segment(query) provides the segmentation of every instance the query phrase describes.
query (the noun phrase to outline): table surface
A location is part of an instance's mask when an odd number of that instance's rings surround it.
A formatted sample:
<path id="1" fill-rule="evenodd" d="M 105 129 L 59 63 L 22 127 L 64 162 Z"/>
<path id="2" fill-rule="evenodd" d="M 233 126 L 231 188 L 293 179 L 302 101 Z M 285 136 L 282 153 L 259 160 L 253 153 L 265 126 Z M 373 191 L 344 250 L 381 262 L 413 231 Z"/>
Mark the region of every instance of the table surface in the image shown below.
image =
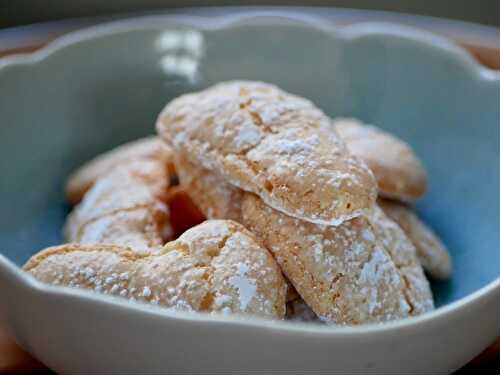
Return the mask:
<path id="1" fill-rule="evenodd" d="M 489 68 L 500 70 L 500 29 L 476 25 L 470 23 L 433 18 L 382 12 L 354 11 L 353 10 L 292 8 L 291 11 L 318 15 L 339 25 L 346 25 L 358 22 L 369 21 L 383 21 L 396 22 L 418 27 L 449 37 L 467 49 L 476 59 Z M 73 19 L 0 30 L 0 57 L 21 53 L 30 53 L 42 47 L 60 35 L 89 26 L 107 21 L 116 17 Z M 4 329 L 0 326 L 0 374 L 53 374 L 44 365 L 19 348 L 8 336 Z M 457 373 L 468 373 L 500 373 L 500 339 Z M 231 9 L 214 8 L 210 9 L 193 9 L 181 11 L 169 11 L 173 13 L 208 14 L 213 15 L 229 13 L 237 10 Z"/>

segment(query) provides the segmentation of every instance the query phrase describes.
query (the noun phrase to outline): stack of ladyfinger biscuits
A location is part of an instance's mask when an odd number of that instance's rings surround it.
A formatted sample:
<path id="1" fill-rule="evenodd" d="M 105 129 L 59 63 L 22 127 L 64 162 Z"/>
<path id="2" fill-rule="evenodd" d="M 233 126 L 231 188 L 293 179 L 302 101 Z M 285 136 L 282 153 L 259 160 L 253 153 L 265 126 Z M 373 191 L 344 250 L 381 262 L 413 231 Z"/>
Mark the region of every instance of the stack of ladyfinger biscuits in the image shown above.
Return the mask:
<path id="1" fill-rule="evenodd" d="M 273 85 L 259 82 L 240 81 L 219 84 L 198 93 L 183 95 L 168 104 L 158 118 L 157 129 L 160 137 L 140 140 L 120 147 L 89 162 L 70 177 L 66 187 L 68 200 L 76 206 L 64 227 L 68 244 L 41 251 L 29 260 L 24 268 L 41 281 L 87 289 L 180 310 L 244 314 L 276 319 L 304 320 L 349 325 L 388 321 L 421 314 L 433 308 L 433 298 L 424 271 L 433 278 L 447 278 L 451 273 L 450 259 L 446 248 L 429 228 L 418 219 L 410 206 L 426 191 L 426 173 L 417 157 L 406 143 L 380 130 L 351 119 L 332 120 L 308 100 L 287 93 Z M 189 229 L 176 239 L 176 219 L 181 211 L 196 225 L 204 215 L 208 220 Z M 180 197 L 179 190 L 194 203 L 189 206 L 172 205 L 172 197 Z"/>

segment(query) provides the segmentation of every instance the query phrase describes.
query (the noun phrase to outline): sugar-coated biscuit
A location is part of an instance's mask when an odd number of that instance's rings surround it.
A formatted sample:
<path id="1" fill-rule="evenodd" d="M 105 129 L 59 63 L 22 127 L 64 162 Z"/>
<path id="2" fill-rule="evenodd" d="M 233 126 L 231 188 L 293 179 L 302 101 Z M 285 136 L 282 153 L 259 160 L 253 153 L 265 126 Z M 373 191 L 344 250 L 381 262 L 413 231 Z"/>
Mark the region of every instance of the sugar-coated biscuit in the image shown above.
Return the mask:
<path id="1" fill-rule="evenodd" d="M 380 196 L 399 200 L 407 202 L 411 202 L 423 196 L 426 190 L 427 182 L 426 172 L 421 162 L 408 144 L 392 135 L 373 126 L 365 125 L 354 119 L 340 119 L 334 119 L 335 130 L 346 143 L 350 152 L 364 161 L 372 171 L 378 183 Z"/>
<path id="2" fill-rule="evenodd" d="M 180 186 L 189 196 L 195 204 L 208 219 L 222 219 L 229 218 L 237 222 L 242 222 L 241 208 L 244 191 L 224 181 L 221 177 L 206 169 L 200 166 L 195 165 L 184 158 L 180 158 L 176 155 L 175 161 L 176 170 L 179 177 Z M 308 316 L 311 317 L 305 303 L 296 302 L 301 299 L 294 287 L 287 281 L 288 288 L 286 297 L 287 305 L 287 319 L 309 321 Z"/>
<path id="3" fill-rule="evenodd" d="M 408 289 L 405 293 L 411 303 L 416 314 L 429 310 L 432 306 L 432 299 L 428 285 L 417 258 L 415 248 L 398 226 L 386 217 L 379 208 L 375 207 L 373 211 L 368 217 L 372 230 L 389 254 L 396 267 L 401 270 L 401 274 Z M 196 202 L 200 201 L 206 212 L 224 212 L 223 208 L 228 206 L 227 198 L 229 194 L 218 195 L 220 191 L 231 192 L 234 199 L 231 205 L 239 207 L 239 215 L 241 215 L 242 200 L 244 192 L 226 183 L 220 178 L 208 171 L 191 164 L 185 171 L 190 180 L 197 180 L 197 186 L 193 197 L 199 197 L 198 201 L 194 198 L 192 199 Z M 239 222 L 248 223 L 240 217 Z M 194 191 L 188 188 L 188 192 Z M 215 218 L 223 218 L 222 215 Z M 180 181 L 184 181 L 181 176 Z M 344 223 L 341 227 L 348 224 Z"/>
<path id="4" fill-rule="evenodd" d="M 415 248 L 402 231 L 394 222 L 384 215 L 380 208 L 375 207 L 368 217 L 371 230 L 381 244 L 388 253 L 393 263 L 400 272 L 406 287 L 405 294 L 412 307 L 411 313 L 416 315 L 432 309 L 432 298 L 429 287 L 417 258 Z M 181 182 L 187 177 L 187 181 L 196 181 L 196 188 L 192 189 L 192 184 L 188 184 L 187 191 L 192 195 L 195 202 L 203 207 L 202 211 L 215 213 L 226 212 L 229 205 L 238 207 L 238 215 L 241 215 L 241 208 L 244 192 L 229 184 L 208 170 L 190 163 L 177 165 Z M 239 218 L 240 222 L 247 224 L 246 220 Z M 228 203 L 229 196 L 234 200 Z M 218 216 L 214 218 L 223 218 L 223 216 Z M 341 227 L 348 224 L 344 223 Z M 330 229 L 334 231 L 335 227 Z"/>
<path id="5" fill-rule="evenodd" d="M 386 214 L 399 225 L 416 248 L 418 257 L 425 271 L 432 277 L 438 279 L 446 279 L 450 277 L 452 270 L 451 258 L 446 247 L 433 231 L 433 230 L 420 220 L 416 214 L 411 208 L 399 203 L 389 200 L 379 199 L 379 204 Z"/>
<path id="6" fill-rule="evenodd" d="M 270 206 L 291 216 L 316 223 L 336 225 L 369 209 L 375 202 L 377 191 L 376 181 L 368 167 L 360 160 L 350 154 L 344 143 L 333 129 L 331 119 L 307 100 L 287 93 L 273 85 L 259 82 L 238 81 L 219 84 L 200 92 L 184 95 L 170 102 L 161 113 L 157 122 L 157 130 L 165 142 L 193 164 L 202 166 L 220 176 L 233 185 L 258 195 Z"/>
<path id="7" fill-rule="evenodd" d="M 147 159 L 137 159 L 119 165 L 106 174 L 100 177 L 86 194 L 81 202 L 68 217 L 65 227 L 65 237 L 68 242 L 91 244 L 104 243 L 131 247 L 132 251 L 145 252 L 157 250 L 171 236 L 171 228 L 169 222 L 169 210 L 160 198 L 166 194 L 169 181 L 168 173 L 163 160 Z"/>
<path id="8" fill-rule="evenodd" d="M 66 183 L 65 189 L 65 193 L 67 201 L 72 204 L 76 204 L 80 202 L 85 194 L 92 186 L 99 177 L 107 174 L 118 165 L 127 163 L 134 160 L 141 159 L 148 159 L 163 160 L 168 164 L 171 158 L 171 150 L 157 137 L 152 136 L 127 143 L 119 146 L 105 153 L 99 155 L 86 163 L 71 174 Z"/>
<path id="9" fill-rule="evenodd" d="M 243 191 L 240 189 L 226 182 L 223 178 L 199 165 L 193 164 L 184 157 L 180 155 L 176 155 L 174 161 L 180 185 L 189 195 L 195 204 L 208 219 L 228 219 L 241 222 L 241 202 Z"/>
<path id="10" fill-rule="evenodd" d="M 87 289 L 176 309 L 212 312 L 249 314 L 270 318 L 283 318 L 285 314 L 286 283 L 277 265 L 267 250 L 258 244 L 253 235 L 239 224 L 231 221 L 216 220 L 205 222 L 187 231 L 175 241 L 169 242 L 159 253 L 142 255 L 119 246 L 98 244 L 92 245 L 68 244 L 46 249 L 32 257 L 23 268 L 43 282 Z"/>
<path id="11" fill-rule="evenodd" d="M 310 223 L 290 217 L 266 205 L 263 201 L 253 194 L 245 193 L 242 205 L 243 224 L 254 233 L 273 254 L 284 273 L 304 300 L 322 320 L 328 323 L 353 325 L 371 322 L 383 322 L 420 314 L 433 308 L 432 297 L 428 283 L 416 258 L 415 250 L 410 243 L 402 243 L 404 235 L 397 225 L 387 228 L 385 221 L 389 221 L 379 209 L 373 219 L 362 216 L 351 220 L 339 226 L 327 226 Z M 383 226 L 377 221 L 384 220 Z"/>
<path id="12" fill-rule="evenodd" d="M 380 207 L 376 205 L 371 213 L 367 218 L 377 239 L 387 251 L 403 279 L 405 286 L 405 294 L 408 301 L 412 308 L 409 315 L 419 315 L 434 308 L 432 293 L 429 284 L 417 255 L 417 251 L 415 247 L 398 224 L 388 217 Z"/>

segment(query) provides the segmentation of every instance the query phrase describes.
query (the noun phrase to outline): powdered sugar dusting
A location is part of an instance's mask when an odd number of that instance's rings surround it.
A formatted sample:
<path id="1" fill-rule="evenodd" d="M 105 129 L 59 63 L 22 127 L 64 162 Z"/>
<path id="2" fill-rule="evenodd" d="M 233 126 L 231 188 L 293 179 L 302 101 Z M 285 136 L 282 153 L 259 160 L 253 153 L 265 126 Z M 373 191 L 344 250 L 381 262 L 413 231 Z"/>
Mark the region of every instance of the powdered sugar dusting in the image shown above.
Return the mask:
<path id="1" fill-rule="evenodd" d="M 314 134 L 309 137 L 305 139 L 277 139 L 273 144 L 273 146 L 278 153 L 291 154 L 301 154 L 299 153 L 309 154 L 313 152 L 315 146 L 318 146 L 320 142 L 318 136 Z"/>
<path id="2" fill-rule="evenodd" d="M 377 246 L 373 251 L 370 260 L 364 264 L 359 277 L 361 282 L 367 283 L 373 285 L 390 276 L 393 269 L 393 265 L 390 260 L 384 252 Z"/>
<path id="3" fill-rule="evenodd" d="M 179 153 L 225 179 L 228 183 L 258 195 L 268 204 L 285 213 L 307 221 L 336 225 L 368 208 L 374 203 L 376 196 L 376 183 L 369 169 L 360 161 L 349 154 L 343 142 L 333 129 L 330 118 L 308 100 L 287 93 L 272 85 L 260 82 L 236 81 L 219 84 L 198 93 L 182 96 L 169 103 L 159 117 L 158 128 L 161 136 Z M 188 142 L 179 142 L 179 134 L 187 134 Z"/>
<path id="4" fill-rule="evenodd" d="M 271 318 L 283 317 L 285 310 L 285 281 L 270 254 L 240 225 L 232 221 L 212 220 L 203 223 L 185 232 L 178 240 L 168 243 L 161 251 L 147 254 L 139 254 L 121 246 L 97 244 L 68 244 L 48 250 L 46 257 L 39 257 L 26 269 L 36 277 L 45 282 L 90 290 L 135 301 L 186 311 L 221 312 L 225 313 L 236 312 Z M 265 285 L 269 289 L 257 294 L 258 285 Z"/>
<path id="5" fill-rule="evenodd" d="M 262 137 L 261 133 L 258 127 L 249 122 L 245 122 L 239 129 L 234 141 L 238 149 L 243 148 L 250 146 L 253 146 L 259 143 Z"/>
<path id="6" fill-rule="evenodd" d="M 247 264 L 240 263 L 237 267 L 236 275 L 231 277 L 229 281 L 233 287 L 237 290 L 239 294 L 240 304 L 240 308 L 244 311 L 255 296 L 257 288 L 255 282 L 246 277 L 246 273 L 248 272 L 249 268 Z"/>
<path id="7" fill-rule="evenodd" d="M 340 324 L 356 324 L 368 322 L 380 322 L 404 317 L 413 314 L 406 297 L 407 289 L 400 270 L 391 257 L 388 247 L 395 244 L 389 244 L 379 236 L 368 219 L 364 216 L 350 220 L 338 226 L 317 225 L 289 217 L 267 206 L 258 198 L 253 195 L 246 195 L 243 204 L 244 223 L 260 237 L 276 257 L 277 261 L 303 298 L 325 322 Z"/>

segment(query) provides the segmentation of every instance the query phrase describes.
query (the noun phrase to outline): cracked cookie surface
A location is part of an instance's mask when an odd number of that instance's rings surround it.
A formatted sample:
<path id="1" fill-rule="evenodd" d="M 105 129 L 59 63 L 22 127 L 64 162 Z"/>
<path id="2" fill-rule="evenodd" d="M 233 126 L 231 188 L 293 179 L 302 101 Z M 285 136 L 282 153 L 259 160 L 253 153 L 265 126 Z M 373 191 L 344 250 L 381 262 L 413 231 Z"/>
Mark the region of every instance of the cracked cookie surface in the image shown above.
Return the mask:
<path id="1" fill-rule="evenodd" d="M 421 162 L 408 144 L 394 136 L 376 127 L 364 124 L 354 119 L 339 119 L 333 119 L 335 129 L 341 138 L 345 141 L 350 152 L 364 161 L 372 171 L 377 181 L 380 195 L 389 198 L 411 202 L 423 196 L 426 190 L 427 180 L 426 172 Z"/>
<path id="2" fill-rule="evenodd" d="M 283 318 L 285 311 L 286 283 L 277 265 L 267 250 L 259 245 L 252 234 L 240 225 L 232 221 L 214 220 L 205 222 L 187 231 L 176 240 L 168 243 L 158 252 L 153 254 L 139 254 L 121 246 L 97 244 L 68 244 L 46 249 L 32 257 L 23 268 L 42 282 L 86 289 L 181 310 L 248 314 L 270 318 Z"/>
<path id="3" fill-rule="evenodd" d="M 81 202 L 68 217 L 64 229 L 66 240 L 70 242 L 90 244 L 103 243 L 127 246 L 137 252 L 145 252 L 156 251 L 170 235 L 169 212 L 161 198 L 166 192 L 169 182 L 169 177 L 164 160 L 146 159 L 135 159 L 123 164 L 119 165 L 107 174 L 100 177 L 86 194 Z"/>
<path id="4" fill-rule="evenodd" d="M 65 189 L 65 193 L 67 201 L 72 204 L 76 204 L 80 202 L 85 194 L 93 185 L 98 178 L 109 173 L 117 166 L 139 159 L 145 159 L 162 160 L 168 163 L 171 158 L 171 150 L 156 136 L 146 137 L 119 146 L 109 151 L 99 155 L 84 164 L 71 174 L 66 181 Z"/>
<path id="5" fill-rule="evenodd" d="M 432 296 L 426 279 L 416 259 L 415 251 L 411 244 L 404 243 L 401 247 L 401 232 L 395 232 L 393 228 L 378 227 L 381 213 L 370 220 L 365 217 L 358 217 L 337 227 L 320 225 L 306 222 L 287 216 L 265 205 L 263 201 L 253 194 L 245 193 L 242 208 L 243 222 L 263 243 L 273 254 L 284 273 L 304 300 L 323 321 L 336 324 L 357 324 L 388 321 L 419 314 L 433 308 Z"/>
<path id="6" fill-rule="evenodd" d="M 377 187 L 372 173 L 362 161 L 351 155 L 332 127 L 331 120 L 308 100 L 289 94 L 272 85 L 260 82 L 236 81 L 216 85 L 198 93 L 184 95 L 170 102 L 161 113 L 157 122 L 157 128 L 160 135 L 167 144 L 192 163 L 214 172 L 231 184 L 258 195 L 269 205 L 282 212 L 311 222 L 337 225 L 348 219 L 359 215 L 375 202 Z"/>
<path id="7" fill-rule="evenodd" d="M 430 227 L 420 220 L 413 209 L 402 204 L 384 199 L 379 199 L 379 204 L 386 214 L 399 225 L 416 248 L 419 259 L 425 271 L 434 278 L 439 279 L 446 279 L 450 277 L 452 270 L 451 258 L 446 247 Z"/>
<path id="8" fill-rule="evenodd" d="M 415 248 L 398 225 L 388 218 L 379 207 L 375 206 L 370 214 L 365 219 L 358 218 L 359 225 L 364 228 L 363 237 L 360 237 L 358 232 L 351 230 L 356 225 L 346 222 L 337 227 L 324 227 L 324 231 L 331 234 L 325 236 L 327 244 L 324 251 L 329 252 L 330 241 L 341 241 L 334 246 L 340 247 L 344 246 L 353 248 L 362 247 L 369 248 L 369 241 L 376 242 L 386 252 L 393 264 L 394 272 L 398 272 L 402 282 L 404 296 L 412 308 L 409 314 L 418 315 L 433 308 L 432 296 L 426 279 L 416 254 Z M 179 173 L 181 183 L 183 182 L 183 175 L 188 175 L 188 181 L 196 181 L 196 188 L 191 183 L 186 190 L 191 194 L 195 203 L 200 205 L 205 213 L 222 213 L 227 212 L 228 203 L 227 198 L 231 195 L 235 201 L 231 202 L 231 206 L 236 206 L 240 222 L 252 229 L 256 228 L 260 238 L 266 238 L 267 232 L 283 222 L 285 215 L 272 210 L 279 219 L 268 226 L 261 223 L 262 227 L 253 226 L 253 214 L 260 210 L 254 208 L 252 212 L 246 209 L 242 210 L 242 204 L 243 196 L 247 194 L 226 182 L 211 172 L 195 165 L 184 163 L 177 168 L 180 172 L 183 167 L 184 173 Z M 304 251 L 307 251 L 307 246 L 318 249 L 318 244 L 309 242 L 307 238 L 322 236 L 317 233 L 322 226 L 293 220 L 296 227 L 307 228 L 300 233 L 305 239 L 296 239 L 305 243 Z M 348 235 L 352 235 L 351 239 L 346 240 Z M 271 245 L 264 241 L 266 247 Z M 226 193 L 220 195 L 221 190 Z M 295 258 L 289 262 L 296 262 Z M 297 310 L 302 310 L 299 305 Z M 295 232 L 291 228 L 289 232 Z M 260 204 L 255 205 L 262 208 Z M 340 252 L 337 248 L 336 253 Z"/>

